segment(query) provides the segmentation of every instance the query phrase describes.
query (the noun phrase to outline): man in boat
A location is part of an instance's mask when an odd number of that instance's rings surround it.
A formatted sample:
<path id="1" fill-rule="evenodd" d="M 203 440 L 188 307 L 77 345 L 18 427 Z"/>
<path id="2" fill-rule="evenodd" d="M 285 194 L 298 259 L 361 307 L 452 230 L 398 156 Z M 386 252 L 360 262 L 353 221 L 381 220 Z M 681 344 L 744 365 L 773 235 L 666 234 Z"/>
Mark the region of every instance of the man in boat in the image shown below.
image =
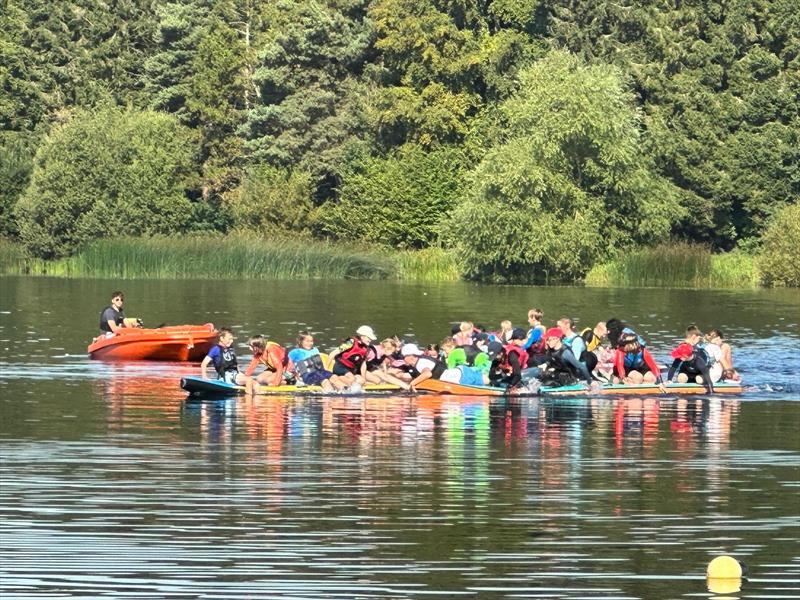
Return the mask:
<path id="1" fill-rule="evenodd" d="M 114 291 L 111 296 L 111 304 L 101 312 L 99 326 L 101 333 L 110 336 L 116 333 L 126 327 L 141 327 L 141 321 L 134 318 L 126 319 L 123 308 L 124 300 L 124 294 L 120 291 Z"/>
<path id="2" fill-rule="evenodd" d="M 233 348 L 234 336 L 232 332 L 229 328 L 224 327 L 219 330 L 219 339 L 217 344 L 210 349 L 207 355 L 203 360 L 200 367 L 201 377 L 205 378 L 207 366 L 212 363 L 216 371 L 218 379 L 230 384 L 243 385 L 247 386 L 248 392 L 252 392 L 252 385 L 248 386 L 247 385 L 250 378 L 239 372 L 237 358 Z"/>

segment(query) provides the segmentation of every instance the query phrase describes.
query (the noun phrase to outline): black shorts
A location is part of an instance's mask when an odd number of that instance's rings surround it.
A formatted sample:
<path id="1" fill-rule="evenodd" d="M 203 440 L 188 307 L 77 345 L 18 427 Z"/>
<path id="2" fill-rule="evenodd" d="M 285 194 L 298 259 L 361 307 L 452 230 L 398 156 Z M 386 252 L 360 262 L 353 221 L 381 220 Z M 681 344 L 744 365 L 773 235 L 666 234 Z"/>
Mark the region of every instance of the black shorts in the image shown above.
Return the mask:
<path id="1" fill-rule="evenodd" d="M 345 376 L 349 374 L 355 374 L 355 372 L 341 363 L 337 361 L 334 364 L 332 371 L 333 374 L 339 376 Z"/>

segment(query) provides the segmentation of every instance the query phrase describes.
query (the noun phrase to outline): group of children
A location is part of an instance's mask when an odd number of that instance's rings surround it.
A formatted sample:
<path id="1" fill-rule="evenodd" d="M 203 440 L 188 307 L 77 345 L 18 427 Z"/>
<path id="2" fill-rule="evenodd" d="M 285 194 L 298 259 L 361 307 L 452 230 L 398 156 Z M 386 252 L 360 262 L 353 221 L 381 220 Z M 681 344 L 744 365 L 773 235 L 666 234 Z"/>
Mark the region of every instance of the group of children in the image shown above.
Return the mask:
<path id="1" fill-rule="evenodd" d="M 213 347 L 201 364 L 201 372 L 205 377 L 208 365 L 213 364 L 219 378 L 246 387 L 248 393 L 256 393 L 260 386 L 275 386 L 288 383 L 319 386 L 326 391 L 355 390 L 366 384 L 391 384 L 412 392 L 422 381 L 433 378 L 452 383 L 501 386 L 509 388 L 570 385 L 581 382 L 595 389 L 605 383 L 658 385 L 665 392 L 664 383 L 700 383 L 711 393 L 715 383 L 724 380 L 739 381 L 739 374 L 733 369 L 731 349 L 718 329 L 711 330 L 705 337 L 695 325 L 687 327 L 685 340 L 671 352 L 672 362 L 665 377 L 648 349 L 645 339 L 616 317 L 577 332 L 572 318 L 562 317 L 553 328 L 542 325 L 543 311 L 535 308 L 528 312 L 528 329 L 513 327 L 510 321 L 502 321 L 499 331 L 491 332 L 470 322 L 461 322 L 439 343 L 421 348 L 413 343 L 404 343 L 396 336 L 379 341 L 372 327 L 363 325 L 328 356 L 320 353 L 310 332 L 300 331 L 295 347 L 290 350 L 261 336 L 251 337 L 248 344 L 254 356 L 244 372 L 240 372 L 233 347 L 234 338 L 230 329 L 221 328 L 218 346 Z"/>

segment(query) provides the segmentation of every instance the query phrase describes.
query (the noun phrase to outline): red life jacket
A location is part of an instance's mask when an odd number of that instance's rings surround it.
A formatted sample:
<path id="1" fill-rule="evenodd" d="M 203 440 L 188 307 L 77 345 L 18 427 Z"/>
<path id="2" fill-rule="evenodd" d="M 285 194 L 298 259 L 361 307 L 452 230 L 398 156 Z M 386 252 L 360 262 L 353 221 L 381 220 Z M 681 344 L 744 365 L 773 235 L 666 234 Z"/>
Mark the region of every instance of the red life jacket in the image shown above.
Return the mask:
<path id="1" fill-rule="evenodd" d="M 515 344 L 509 344 L 504 347 L 504 356 L 500 368 L 505 371 L 510 372 L 512 371 L 512 365 L 510 364 L 509 357 L 512 354 L 517 354 L 521 370 L 522 369 L 526 368 L 528 357 L 528 353 L 521 347 Z"/>
<path id="2" fill-rule="evenodd" d="M 352 347 L 337 355 L 336 360 L 350 370 L 358 370 L 365 359 L 370 345 L 363 344 L 360 339 L 352 338 L 353 343 Z"/>

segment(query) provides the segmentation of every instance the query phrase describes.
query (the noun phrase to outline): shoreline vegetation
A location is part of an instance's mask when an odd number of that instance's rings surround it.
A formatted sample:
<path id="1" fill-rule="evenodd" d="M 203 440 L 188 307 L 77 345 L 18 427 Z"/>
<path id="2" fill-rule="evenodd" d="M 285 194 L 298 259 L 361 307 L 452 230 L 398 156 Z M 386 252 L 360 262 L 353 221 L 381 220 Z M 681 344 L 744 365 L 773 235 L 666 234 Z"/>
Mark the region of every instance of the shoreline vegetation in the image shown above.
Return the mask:
<path id="1" fill-rule="evenodd" d="M 95 277 L 171 279 L 333 279 L 397 280 L 413 282 L 446 282 L 463 280 L 465 271 L 454 252 L 439 248 L 419 250 L 395 250 L 346 245 L 309 239 L 265 238 L 246 233 L 235 233 L 226 235 L 138 238 L 121 238 L 93 242 L 74 256 L 50 261 L 28 256 L 21 245 L 0 239 L 0 274 L 84 278 Z M 757 258 L 740 251 L 714 255 L 708 247 L 682 242 L 633 250 L 614 260 L 597 265 L 589 271 L 584 280 L 549 282 L 532 278 L 530 283 L 584 284 L 588 287 L 636 287 L 753 289 L 763 285 Z"/>

